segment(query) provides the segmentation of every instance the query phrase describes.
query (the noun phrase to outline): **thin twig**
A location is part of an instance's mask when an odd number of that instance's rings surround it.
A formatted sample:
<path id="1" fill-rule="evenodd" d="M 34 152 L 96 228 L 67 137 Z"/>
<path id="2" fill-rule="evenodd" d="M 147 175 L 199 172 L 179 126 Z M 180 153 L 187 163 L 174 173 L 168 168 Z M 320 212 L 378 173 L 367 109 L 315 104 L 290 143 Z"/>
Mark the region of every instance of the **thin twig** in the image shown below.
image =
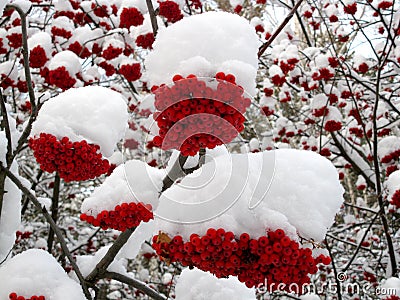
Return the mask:
<path id="1" fill-rule="evenodd" d="M 6 106 L 4 97 L 1 91 L 0 92 L 0 101 L 2 120 L 2 124 L 5 130 L 5 132 L 7 140 L 7 146 L 6 161 L 8 169 L 11 165 L 12 163 L 12 142 L 10 126 L 8 118 L 8 114 Z"/>
<path id="2" fill-rule="evenodd" d="M 272 43 L 292 18 L 299 7 L 304 0 L 299 0 L 292 9 L 280 25 L 273 34 L 268 41 L 267 41 L 259 48 L 258 57 L 261 57 L 262 55 L 266 50 Z"/>
<path id="3" fill-rule="evenodd" d="M 342 299 L 341 288 L 341 283 L 338 277 L 338 274 L 337 269 L 335 264 L 333 255 L 327 239 L 325 237 L 325 241 L 326 247 L 328 251 L 331 258 L 331 263 L 334 273 L 336 283 L 338 300 L 340 300 Z"/>
<path id="4" fill-rule="evenodd" d="M 58 174 L 58 172 L 57 171 L 55 177 L 54 182 L 53 193 L 51 210 L 51 214 L 52 218 L 57 225 L 58 213 L 59 204 L 60 184 L 60 178 Z M 48 252 L 51 253 L 52 251 L 53 244 L 54 238 L 54 231 L 51 227 L 49 231 L 48 241 L 47 246 L 48 244 Z"/>
<path id="5" fill-rule="evenodd" d="M 27 20 L 26 15 L 24 12 L 18 5 L 14 4 L 8 4 L 5 9 L 13 8 L 17 11 L 20 16 L 21 20 L 22 40 L 22 49 L 23 59 L 24 63 L 23 64 L 25 73 L 25 77 L 28 89 L 29 98 L 31 105 L 32 111 L 33 111 L 36 105 L 35 96 L 33 87 L 32 83 L 32 79 L 30 71 L 29 62 L 29 50 L 28 45 Z"/>

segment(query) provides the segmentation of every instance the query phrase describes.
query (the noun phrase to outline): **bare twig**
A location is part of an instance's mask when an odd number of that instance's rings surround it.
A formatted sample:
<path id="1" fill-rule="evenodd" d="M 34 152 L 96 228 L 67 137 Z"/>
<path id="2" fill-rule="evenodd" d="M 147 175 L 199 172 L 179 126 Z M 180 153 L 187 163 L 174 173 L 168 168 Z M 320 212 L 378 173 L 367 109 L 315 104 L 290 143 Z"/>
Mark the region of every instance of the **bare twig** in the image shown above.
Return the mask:
<path id="1" fill-rule="evenodd" d="M 259 48 L 258 57 L 261 57 L 262 55 L 266 50 L 272 43 L 281 32 L 291 19 L 294 15 L 297 10 L 304 0 L 299 0 L 294 6 L 292 9 L 280 25 L 275 31 L 268 41 L 266 42 Z"/>
<path id="2" fill-rule="evenodd" d="M 12 158 L 12 142 L 10 126 L 8 118 L 8 113 L 6 108 L 4 96 L 0 90 L 0 103 L 2 119 L 2 124 L 5 130 L 5 132 L 7 140 L 7 146 L 6 161 L 8 169 L 11 165 L 13 159 Z"/>
<path id="3" fill-rule="evenodd" d="M 51 211 L 51 216 L 55 223 L 57 223 L 58 215 L 59 198 L 60 188 L 60 178 L 57 172 L 56 173 L 54 183 L 53 193 Z M 48 244 L 48 252 L 51 253 L 52 251 L 53 244 L 54 238 L 54 231 L 51 227 L 49 231 L 48 241 L 47 246 Z"/>
<path id="4" fill-rule="evenodd" d="M 333 255 L 327 239 L 325 237 L 325 244 L 331 258 L 331 263 L 334 273 L 336 283 L 338 300 L 340 300 L 342 299 L 341 288 L 341 283 L 338 277 L 338 274 L 336 266 L 334 261 L 334 257 Z"/>
<path id="5" fill-rule="evenodd" d="M 390 260 L 391 268 L 391 275 L 396 277 L 397 271 L 397 266 L 395 252 L 391 235 L 389 231 L 389 227 L 387 219 L 385 213 L 385 208 L 382 194 L 381 179 L 378 154 L 378 140 L 377 117 L 377 113 L 379 104 L 380 84 L 381 67 L 379 67 L 377 73 L 376 89 L 375 94 L 376 95 L 375 102 L 372 119 L 373 121 L 373 150 L 374 168 L 376 179 L 376 192 L 380 209 L 379 215 L 383 226 L 385 236 L 387 241 L 388 247 L 388 251 Z"/>
<path id="6" fill-rule="evenodd" d="M 5 9 L 13 8 L 17 11 L 20 16 L 21 20 L 22 38 L 22 51 L 24 63 L 23 63 L 26 81 L 28 89 L 29 98 L 31 105 L 32 111 L 33 111 L 36 105 L 35 96 L 33 87 L 32 83 L 32 79 L 30 71 L 29 62 L 29 54 L 28 43 L 27 38 L 28 40 L 27 25 L 27 20 L 25 12 L 17 5 L 15 4 L 8 4 Z"/>

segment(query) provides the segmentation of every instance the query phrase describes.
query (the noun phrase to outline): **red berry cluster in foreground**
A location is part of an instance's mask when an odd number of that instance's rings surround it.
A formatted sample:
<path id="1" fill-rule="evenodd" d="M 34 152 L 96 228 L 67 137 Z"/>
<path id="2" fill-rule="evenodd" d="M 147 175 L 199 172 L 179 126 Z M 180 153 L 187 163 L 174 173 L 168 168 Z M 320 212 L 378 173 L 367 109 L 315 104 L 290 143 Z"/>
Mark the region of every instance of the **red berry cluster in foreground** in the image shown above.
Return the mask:
<path id="1" fill-rule="evenodd" d="M 105 173 L 110 169 L 108 160 L 102 159 L 102 154 L 98 152 L 99 148 L 99 145 L 88 144 L 85 140 L 78 142 L 71 142 L 68 137 L 64 137 L 59 141 L 54 135 L 43 133 L 41 133 L 39 137 L 29 139 L 29 147 L 34 151 L 34 155 L 42 170 L 50 173 L 57 171 L 60 177 L 67 181 L 79 181 L 92 179 Z"/>
<path id="2" fill-rule="evenodd" d="M 189 241 L 184 242 L 181 236 L 176 236 L 171 239 L 165 234 L 161 233 L 153 237 L 153 247 L 161 258 L 169 262 L 180 262 L 183 266 L 196 267 L 204 271 L 209 271 L 219 278 L 226 277 L 232 275 L 238 277 L 239 281 L 244 282 L 248 287 L 252 287 L 267 283 L 272 292 L 280 283 L 286 284 L 287 291 L 290 292 L 289 285 L 294 284 L 302 285 L 310 282 L 308 275 L 317 273 L 317 264 L 322 263 L 326 265 L 330 264 L 330 258 L 323 255 L 313 258 L 311 248 L 300 248 L 298 243 L 292 240 L 280 229 L 268 232 L 268 235 L 255 239 L 250 238 L 249 234 L 243 232 L 238 239 L 232 232 L 227 232 L 223 229 L 217 229 L 210 228 L 204 236 L 192 234 Z"/>
<path id="3" fill-rule="evenodd" d="M 41 295 L 42 296 L 36 296 L 36 295 L 29 297 L 31 298 L 26 298 L 22 296 L 18 296 L 15 292 L 9 294 L 9 299 L 12 300 L 45 300 L 45 297 Z"/>
<path id="4" fill-rule="evenodd" d="M 104 210 L 95 217 L 85 214 L 81 214 L 80 218 L 82 221 L 86 221 L 92 225 L 100 227 L 104 230 L 110 228 L 121 231 L 124 231 L 129 228 L 136 227 L 142 222 L 147 222 L 151 219 L 153 219 L 152 206 L 149 204 L 131 202 L 130 204 L 125 203 L 118 205 L 111 211 Z"/>
<path id="5" fill-rule="evenodd" d="M 153 139 L 154 145 L 163 149 L 179 149 L 183 155 L 194 155 L 198 152 L 200 148 L 213 148 L 218 145 L 231 142 L 244 128 L 244 123 L 245 119 L 243 115 L 246 109 L 250 104 L 250 99 L 244 97 L 244 92 L 242 87 L 236 85 L 235 78 L 231 73 L 226 75 L 222 72 L 218 72 L 216 78 L 218 83 L 215 89 L 208 87 L 204 81 L 197 79 L 195 75 L 190 75 L 186 78 L 176 74 L 172 80 L 176 83 L 171 87 L 164 85 L 158 88 L 153 88 L 155 95 L 155 106 L 157 110 L 154 116 L 159 128 L 159 135 Z"/>

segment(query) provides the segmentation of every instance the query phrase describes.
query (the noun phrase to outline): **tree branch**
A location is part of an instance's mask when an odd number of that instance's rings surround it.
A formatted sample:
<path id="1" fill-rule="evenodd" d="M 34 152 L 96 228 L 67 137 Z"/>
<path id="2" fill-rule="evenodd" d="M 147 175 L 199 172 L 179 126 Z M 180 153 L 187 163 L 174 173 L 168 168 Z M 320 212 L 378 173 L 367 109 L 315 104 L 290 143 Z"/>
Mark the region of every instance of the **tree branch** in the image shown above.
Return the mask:
<path id="1" fill-rule="evenodd" d="M 280 25 L 275 31 L 268 41 L 266 42 L 259 48 L 258 57 L 261 57 L 262 55 L 266 50 L 272 43 L 284 28 L 288 23 L 291 19 L 301 4 L 304 0 L 299 0 L 292 9 Z"/>
<path id="2" fill-rule="evenodd" d="M 153 32 L 154 37 L 156 37 L 158 30 L 157 18 L 155 12 L 152 2 L 152 0 L 146 0 L 147 5 L 151 21 Z"/>
<path id="3" fill-rule="evenodd" d="M 57 223 L 58 215 L 59 198 L 60 188 L 60 178 L 57 172 L 56 173 L 54 183 L 53 193 L 51 211 L 51 216 L 55 223 Z M 51 227 L 49 231 L 48 241 L 47 246 L 48 244 L 48 252 L 51 253 L 52 251 L 53 244 L 54 238 L 54 231 Z"/>
<path id="4" fill-rule="evenodd" d="M 126 276 L 115 272 L 105 272 L 102 278 L 108 278 L 113 279 L 131 286 L 143 292 L 150 297 L 151 297 L 156 300 L 165 300 L 168 298 L 163 295 L 158 293 L 153 289 L 149 287 L 144 283 L 135 279 Z"/>
<path id="5" fill-rule="evenodd" d="M 24 63 L 23 63 L 26 81 L 28 89 L 29 98 L 31 105 L 32 111 L 33 111 L 36 105 L 35 96 L 33 87 L 32 83 L 32 79 L 30 71 L 29 62 L 29 52 L 28 45 L 27 20 L 26 15 L 24 12 L 18 5 L 14 4 L 8 4 L 5 9 L 13 8 L 17 11 L 20 16 L 21 20 L 22 38 L 22 51 Z"/>
<path id="6" fill-rule="evenodd" d="M 168 189 L 177 179 L 187 174 L 183 171 L 183 167 L 186 162 L 188 158 L 187 156 L 184 156 L 180 153 L 178 158 L 174 163 L 170 171 L 167 175 L 163 180 L 163 187 L 161 191 L 161 193 Z"/>
<path id="7" fill-rule="evenodd" d="M 93 282 L 102 277 L 105 273 L 108 267 L 113 261 L 115 257 L 133 233 L 135 229 L 136 228 L 129 228 L 120 234 L 104 256 L 92 271 L 86 278 L 86 281 L 91 282 Z"/>
<path id="8" fill-rule="evenodd" d="M 50 215 L 47 211 L 45 207 L 42 206 L 35 196 L 31 193 L 29 189 L 24 186 L 23 184 L 11 171 L 4 167 L 0 161 L 0 167 L 2 171 L 4 171 L 11 180 L 32 202 L 39 210 L 41 210 L 45 218 L 51 227 L 54 231 L 61 245 L 62 250 L 67 257 L 78 278 L 81 285 L 83 291 L 87 299 L 91 300 L 92 298 L 87 286 L 84 278 L 80 270 L 72 256 L 68 248 L 65 240 L 60 230 Z"/>

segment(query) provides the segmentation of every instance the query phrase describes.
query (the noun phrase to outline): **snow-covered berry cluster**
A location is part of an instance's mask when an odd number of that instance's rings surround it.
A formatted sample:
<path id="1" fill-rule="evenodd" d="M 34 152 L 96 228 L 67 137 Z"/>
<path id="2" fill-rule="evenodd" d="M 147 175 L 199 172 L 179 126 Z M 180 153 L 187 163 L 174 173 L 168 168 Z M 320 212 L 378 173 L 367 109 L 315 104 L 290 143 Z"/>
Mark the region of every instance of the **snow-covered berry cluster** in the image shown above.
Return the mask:
<path id="1" fill-rule="evenodd" d="M 159 15 L 164 17 L 166 18 L 168 22 L 174 23 L 182 19 L 183 17 L 181 10 L 179 6 L 176 2 L 168 0 L 159 3 Z"/>
<path id="2" fill-rule="evenodd" d="M 34 155 L 42 170 L 50 173 L 57 171 L 60 177 L 67 181 L 79 181 L 91 179 L 106 173 L 110 167 L 108 160 L 102 158 L 102 154 L 99 151 L 99 145 L 89 144 L 84 140 L 77 142 L 71 142 L 68 137 L 64 137 L 59 141 L 55 135 L 45 133 L 41 133 L 38 137 L 31 138 L 29 141 L 29 147 L 34 151 Z"/>
<path id="3" fill-rule="evenodd" d="M 204 271 L 209 271 L 219 278 L 226 277 L 232 275 L 238 277 L 239 281 L 244 282 L 248 287 L 252 287 L 267 283 L 272 290 L 280 283 L 285 283 L 288 289 L 290 284 L 304 284 L 309 282 L 309 275 L 318 272 L 317 264 L 322 263 L 326 265 L 330 264 L 330 258 L 323 255 L 313 258 L 311 248 L 301 248 L 298 242 L 291 240 L 282 229 L 267 232 L 268 234 L 257 239 L 251 238 L 248 233 L 242 233 L 238 238 L 233 232 L 210 228 L 204 236 L 192 234 L 189 241 L 184 241 L 182 237 L 178 235 L 171 239 L 166 234 L 162 233 L 153 237 L 153 247 L 161 258 L 170 262 L 180 262 L 183 266 L 196 267 Z"/>
<path id="4" fill-rule="evenodd" d="M 45 300 L 45 297 L 43 295 L 37 296 L 36 295 L 32 296 L 29 298 L 27 298 L 23 296 L 18 296 L 18 294 L 14 292 L 9 294 L 9 299 L 12 300 Z"/>
<path id="5" fill-rule="evenodd" d="M 159 128 L 159 135 L 153 139 L 153 144 L 164 149 L 179 149 L 185 156 L 189 155 L 193 156 L 202 148 L 213 148 L 224 143 L 232 141 L 244 128 L 243 124 L 245 120 L 243 113 L 250 104 L 250 100 L 244 96 L 244 92 L 242 88 L 236 84 L 234 75 L 230 74 L 225 75 L 223 72 L 218 72 L 215 77 L 217 81 L 217 85 L 216 89 L 207 86 L 205 82 L 199 79 L 194 75 L 190 75 L 184 78 L 180 75 L 173 76 L 174 85 L 170 87 L 165 85 L 153 88 L 155 95 L 155 106 L 157 110 L 154 116 Z"/>
<path id="6" fill-rule="evenodd" d="M 135 41 L 136 45 L 145 49 L 152 49 L 152 46 L 155 40 L 154 34 L 151 32 L 149 33 L 143 34 L 138 36 Z"/>
<path id="7" fill-rule="evenodd" d="M 111 211 L 104 210 L 95 217 L 82 213 L 80 219 L 89 223 L 95 226 L 101 227 L 104 230 L 110 228 L 121 231 L 124 231 L 129 228 L 137 227 L 142 221 L 147 222 L 152 219 L 153 219 L 152 206 L 149 204 L 130 202 L 132 203 L 125 203 L 118 205 Z"/>

